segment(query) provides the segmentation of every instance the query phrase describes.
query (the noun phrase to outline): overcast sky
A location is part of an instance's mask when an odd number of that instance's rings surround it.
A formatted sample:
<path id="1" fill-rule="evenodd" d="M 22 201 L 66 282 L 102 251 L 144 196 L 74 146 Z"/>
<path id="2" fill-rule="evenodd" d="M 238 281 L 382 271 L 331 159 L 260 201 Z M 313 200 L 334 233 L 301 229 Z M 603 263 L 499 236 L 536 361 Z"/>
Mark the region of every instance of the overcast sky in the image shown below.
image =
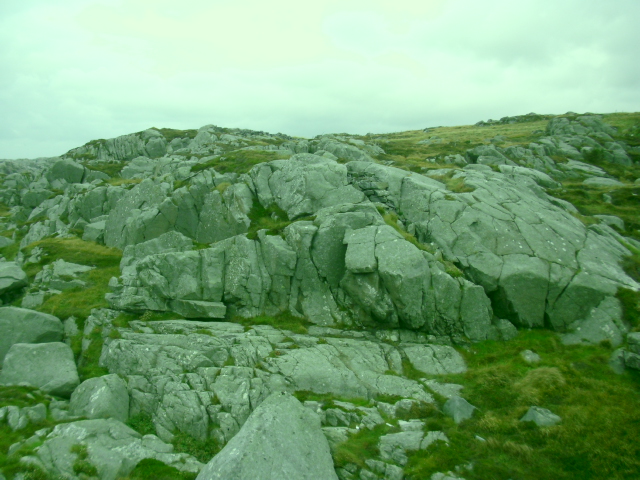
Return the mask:
<path id="1" fill-rule="evenodd" d="M 2 0 L 0 8 L 0 159 L 59 155 L 90 140 L 118 136 L 155 126 L 185 129 L 211 124 L 309 137 L 324 133 L 347 132 L 356 134 L 389 132 L 443 125 L 460 125 L 510 115 L 537 113 L 640 111 L 640 0 L 317 0 L 310 2 L 295 0 Z"/>

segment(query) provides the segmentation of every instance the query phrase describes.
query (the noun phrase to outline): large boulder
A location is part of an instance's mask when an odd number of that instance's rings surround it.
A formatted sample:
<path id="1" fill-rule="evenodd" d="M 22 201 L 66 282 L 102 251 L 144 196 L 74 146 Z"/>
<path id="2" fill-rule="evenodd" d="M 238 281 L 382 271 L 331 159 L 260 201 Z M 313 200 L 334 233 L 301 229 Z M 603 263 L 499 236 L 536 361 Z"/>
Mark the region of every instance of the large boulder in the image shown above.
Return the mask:
<path id="1" fill-rule="evenodd" d="M 14 262 L 0 262 L 0 295 L 16 290 L 28 285 L 28 279 L 26 273 Z"/>
<path id="2" fill-rule="evenodd" d="M 4 358 L 11 346 L 17 343 L 39 343 L 58 342 L 63 339 L 64 329 L 62 322 L 55 316 L 31 310 L 15 307 L 0 307 L 0 366 L 3 366 Z"/>
<path id="3" fill-rule="evenodd" d="M 307 479 L 337 479 L 327 441 L 321 429 L 320 418 L 291 395 L 283 393 L 275 393 L 270 396 L 255 409 L 239 432 L 202 470 L 196 480 L 212 480 L 217 479 L 232 480 Z"/>
<path id="4" fill-rule="evenodd" d="M 332 160 L 316 155 L 301 153 L 293 156 L 288 160 L 278 160 L 258 165 L 251 170 L 249 174 L 253 182 L 259 201 L 263 206 L 268 207 L 275 203 L 279 207 L 286 212 L 289 218 L 293 219 L 316 213 L 320 208 L 347 203 L 358 203 L 364 201 L 364 195 L 348 184 L 346 167 Z"/>
<path id="5" fill-rule="evenodd" d="M 71 395 L 70 404 L 70 414 L 78 416 L 84 416 L 91 419 L 102 418 L 114 418 L 125 423 L 129 416 L 129 396 L 126 383 L 116 374 L 111 374 L 86 380 L 77 387 Z"/>
<path id="6" fill-rule="evenodd" d="M 70 347 L 64 343 L 58 342 L 38 344 L 14 344 L 5 356 L 3 368 L 0 374 L 0 384 L 11 385 L 17 385 L 23 383 L 39 388 L 43 391 L 51 394 L 68 398 L 79 383 L 79 379 L 73 353 Z"/>
<path id="7" fill-rule="evenodd" d="M 47 174 L 47 179 L 54 188 L 58 188 L 65 185 L 67 183 L 82 183 L 85 173 L 85 167 L 69 159 L 62 159 L 53 164 Z"/>

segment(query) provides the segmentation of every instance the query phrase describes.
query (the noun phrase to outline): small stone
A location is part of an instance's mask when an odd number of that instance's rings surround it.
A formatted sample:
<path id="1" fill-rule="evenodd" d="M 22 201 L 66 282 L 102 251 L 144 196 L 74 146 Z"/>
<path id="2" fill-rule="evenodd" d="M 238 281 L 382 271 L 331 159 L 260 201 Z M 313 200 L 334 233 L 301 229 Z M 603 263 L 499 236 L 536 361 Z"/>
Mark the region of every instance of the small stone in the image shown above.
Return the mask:
<path id="1" fill-rule="evenodd" d="M 530 364 L 535 364 L 539 363 L 541 359 L 539 355 L 536 353 L 530 350 L 525 350 L 520 353 L 521 358 L 527 363 Z"/>
<path id="2" fill-rule="evenodd" d="M 550 411 L 546 409 L 540 407 L 532 406 L 527 412 L 520 420 L 522 422 L 533 422 L 539 426 L 552 426 L 557 424 L 561 422 L 561 418 Z"/>
<path id="3" fill-rule="evenodd" d="M 472 417 L 474 412 L 477 408 L 469 403 L 464 398 L 457 396 L 453 396 L 444 405 L 443 409 L 445 414 L 453 418 L 456 424 Z"/>

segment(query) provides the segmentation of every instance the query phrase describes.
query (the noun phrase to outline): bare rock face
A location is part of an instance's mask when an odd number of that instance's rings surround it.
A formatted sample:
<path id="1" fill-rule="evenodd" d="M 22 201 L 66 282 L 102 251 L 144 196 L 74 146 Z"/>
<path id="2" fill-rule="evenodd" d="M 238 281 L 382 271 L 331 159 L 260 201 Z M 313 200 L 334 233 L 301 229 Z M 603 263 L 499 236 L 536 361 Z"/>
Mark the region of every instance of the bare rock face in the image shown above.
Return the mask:
<path id="1" fill-rule="evenodd" d="M 306 408 L 294 397 L 285 393 L 274 393 L 262 402 L 251 415 L 235 437 L 202 470 L 196 480 L 278 480 L 286 478 L 305 480 L 322 479 L 330 480 L 337 479 L 329 449 L 329 445 L 322 431 L 319 416 Z"/>

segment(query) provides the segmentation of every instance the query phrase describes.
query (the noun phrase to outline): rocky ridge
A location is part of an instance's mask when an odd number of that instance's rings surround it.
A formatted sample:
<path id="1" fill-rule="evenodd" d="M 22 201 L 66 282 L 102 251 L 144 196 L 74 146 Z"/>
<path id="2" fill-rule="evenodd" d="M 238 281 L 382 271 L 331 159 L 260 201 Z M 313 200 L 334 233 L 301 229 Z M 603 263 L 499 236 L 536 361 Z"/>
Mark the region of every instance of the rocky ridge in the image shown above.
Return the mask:
<path id="1" fill-rule="evenodd" d="M 0 197 L 8 209 L 2 223 L 5 252 L 13 249 L 15 257 L 0 264 L 0 297 L 21 307 L 1 307 L 0 384 L 13 385 L 25 382 L 50 396 L 36 414 L 27 408 L 5 407 L 0 416 L 15 432 L 44 417 L 59 423 L 11 446 L 12 452 L 27 451 L 20 464 L 67 478 L 83 478 L 76 464 L 84 462 L 97 478 L 118 478 L 130 474 L 142 459 L 152 459 L 200 478 L 217 478 L 239 458 L 246 458 L 260 433 L 252 425 L 252 415 L 272 418 L 274 431 L 295 427 L 278 424 L 280 403 L 264 400 L 285 393 L 311 397 L 300 405 L 305 434 L 326 438 L 332 454 L 358 432 L 393 427 L 378 438 L 379 456 L 362 465 L 342 462 L 336 471 L 339 478 L 401 478 L 410 455 L 450 438 L 406 413 L 440 408 L 457 423 L 472 417 L 476 408 L 459 396 L 460 386 L 437 381 L 438 376 L 463 374 L 468 366 L 456 348 L 487 340 L 509 341 L 519 329 L 546 328 L 557 331 L 564 343 L 623 346 L 630 329 L 618 291 L 640 291 L 640 286 L 621 266 L 640 246 L 615 217 L 585 224 L 573 205 L 553 195 L 567 181 L 614 188 L 624 185 L 592 161 L 633 167 L 639 150 L 616 139 L 617 131 L 597 116 L 551 117 L 542 136 L 528 145 L 501 147 L 494 141 L 437 159 L 443 166 L 416 172 L 394 166 L 385 151 L 372 140 L 339 135 L 305 139 L 208 125 L 196 131 L 150 130 L 109 140 L 93 141 L 58 158 L 0 163 L 3 185 Z M 61 295 L 88 287 L 87 274 L 101 267 L 47 259 L 46 240 L 77 238 L 122 251 L 119 275 L 108 280 L 107 307 L 95 309 L 82 323 L 36 312 Z M 207 467 L 190 455 L 173 452 L 177 434 L 226 446 Z M 295 317 L 308 324 L 304 332 L 228 320 Z M 97 350 L 103 375 L 80 382 L 75 360 L 88 358 Z M 628 350 L 617 351 L 618 368 L 637 368 L 636 333 L 630 333 Z M 132 418 L 149 418 L 155 433 L 142 435 L 123 424 Z M 543 425 L 557 416 L 537 406 L 526 419 Z M 313 462 L 319 471 L 335 471 L 331 456 Z M 145 320 L 150 312 L 165 312 L 166 320 Z M 109 461 L 105 452 L 115 449 L 123 456 Z M 242 162 L 244 171 L 231 171 L 230 162 Z M 502 124 L 542 121 L 534 117 Z M 256 478 L 250 469 L 236 478 Z"/>

